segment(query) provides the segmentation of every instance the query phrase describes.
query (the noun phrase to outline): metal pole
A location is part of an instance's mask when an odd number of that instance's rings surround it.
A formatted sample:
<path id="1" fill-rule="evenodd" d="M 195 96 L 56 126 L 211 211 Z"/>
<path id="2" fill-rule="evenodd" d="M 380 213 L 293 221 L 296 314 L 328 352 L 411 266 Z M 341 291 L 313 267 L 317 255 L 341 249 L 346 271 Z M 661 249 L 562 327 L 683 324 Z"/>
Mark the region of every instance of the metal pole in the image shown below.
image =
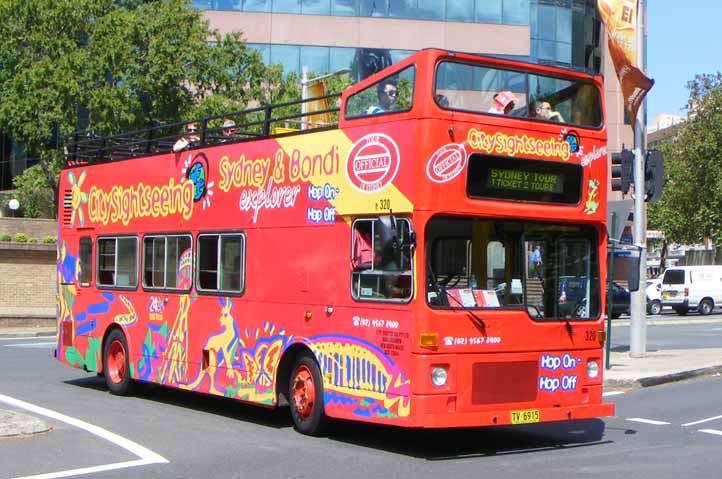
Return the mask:
<path id="1" fill-rule="evenodd" d="M 608 262 L 608 271 L 606 285 L 607 309 L 606 307 L 607 317 L 606 340 L 605 369 L 610 369 L 611 340 L 612 322 L 611 312 L 613 303 L 611 291 L 612 291 L 612 284 L 614 276 L 614 262 L 615 246 L 616 242 L 613 239 L 607 243 L 611 243 L 611 261 Z M 611 230 L 612 232 L 616 231 L 617 215 L 614 211 L 611 214 Z"/>
<path id="2" fill-rule="evenodd" d="M 640 270 L 639 275 L 640 287 L 638 291 L 632 293 L 630 310 L 631 314 L 630 335 L 630 356 L 634 358 L 644 357 L 646 353 L 646 292 L 644 286 L 646 282 L 646 229 L 644 161 L 646 149 L 645 140 L 646 100 L 641 103 L 635 122 L 634 135 L 635 154 L 634 171 L 634 241 L 635 245 L 642 248 L 640 255 Z M 644 72 L 645 5 L 643 0 L 638 0 L 637 47 L 637 63 Z"/>

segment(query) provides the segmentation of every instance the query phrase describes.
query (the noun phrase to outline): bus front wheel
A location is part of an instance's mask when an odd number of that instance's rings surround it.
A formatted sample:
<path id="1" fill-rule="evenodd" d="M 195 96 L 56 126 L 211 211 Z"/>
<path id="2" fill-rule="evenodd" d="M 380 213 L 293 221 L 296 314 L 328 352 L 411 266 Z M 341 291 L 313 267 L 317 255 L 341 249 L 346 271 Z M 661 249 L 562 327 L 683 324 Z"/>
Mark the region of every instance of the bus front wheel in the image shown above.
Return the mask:
<path id="1" fill-rule="evenodd" d="M 121 395 L 127 395 L 132 393 L 134 383 L 130 375 L 129 355 L 126 339 L 122 331 L 118 329 L 114 329 L 108 336 L 105 342 L 103 351 L 104 369 L 104 377 L 109 390 L 112 394 Z"/>
<path id="2" fill-rule="evenodd" d="M 289 383 L 289 403 L 291 415 L 296 429 L 303 434 L 310 435 L 319 435 L 325 431 L 328 421 L 324 411 L 323 390 L 323 384 L 320 370 L 314 358 L 309 354 L 303 354 L 297 359 L 293 368 Z"/>

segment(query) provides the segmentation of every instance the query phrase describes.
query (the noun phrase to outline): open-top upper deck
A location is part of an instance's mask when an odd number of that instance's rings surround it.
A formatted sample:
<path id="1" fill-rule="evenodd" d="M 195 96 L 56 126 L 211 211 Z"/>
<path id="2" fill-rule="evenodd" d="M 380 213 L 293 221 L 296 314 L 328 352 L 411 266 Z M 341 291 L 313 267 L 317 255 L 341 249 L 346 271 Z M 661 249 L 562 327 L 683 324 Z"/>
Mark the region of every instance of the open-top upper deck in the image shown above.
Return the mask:
<path id="1" fill-rule="evenodd" d="M 189 125 L 196 125 L 193 141 L 189 141 L 188 149 L 203 148 L 231 143 L 252 141 L 275 137 L 304 134 L 349 126 L 372 119 L 377 122 L 430 117 L 463 119 L 511 125 L 519 129 L 534 129 L 545 124 L 556 123 L 593 132 L 603 129 L 603 107 L 601 95 L 601 77 L 581 72 L 496 58 L 431 49 L 419 52 L 346 89 L 342 95 L 335 94 L 278 104 L 272 104 L 187 121 L 156 125 L 149 128 L 107 136 L 97 136 L 91 132 L 73 133 L 66 143 L 66 163 L 68 167 L 170 153 L 178 139 L 184 136 Z M 386 102 L 384 88 L 397 91 L 393 102 Z M 234 124 L 231 132 L 223 125 Z"/>

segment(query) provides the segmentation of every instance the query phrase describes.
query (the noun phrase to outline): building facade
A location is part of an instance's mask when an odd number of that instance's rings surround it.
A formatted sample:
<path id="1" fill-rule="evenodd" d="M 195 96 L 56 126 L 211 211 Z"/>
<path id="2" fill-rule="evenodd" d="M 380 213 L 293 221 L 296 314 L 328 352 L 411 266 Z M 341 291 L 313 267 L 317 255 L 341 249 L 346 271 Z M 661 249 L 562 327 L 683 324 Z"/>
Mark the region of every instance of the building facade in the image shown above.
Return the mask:
<path id="1" fill-rule="evenodd" d="M 585 70 L 604 75 L 609 151 L 619 151 L 623 145 L 633 145 L 633 132 L 624 112 L 621 89 L 606 47 L 606 36 L 596 9 L 596 0 L 194 0 L 191 5 L 201 10 L 212 28 L 224 33 L 240 32 L 249 46 L 259 51 L 267 64 L 282 64 L 285 71 L 299 73 L 304 67 L 316 75 L 350 68 L 359 49 L 383 49 L 388 51 L 392 61 L 397 61 L 420 49 L 433 47 L 457 51 L 491 55 Z M 610 190 L 610 199 L 618 199 L 619 194 Z"/>

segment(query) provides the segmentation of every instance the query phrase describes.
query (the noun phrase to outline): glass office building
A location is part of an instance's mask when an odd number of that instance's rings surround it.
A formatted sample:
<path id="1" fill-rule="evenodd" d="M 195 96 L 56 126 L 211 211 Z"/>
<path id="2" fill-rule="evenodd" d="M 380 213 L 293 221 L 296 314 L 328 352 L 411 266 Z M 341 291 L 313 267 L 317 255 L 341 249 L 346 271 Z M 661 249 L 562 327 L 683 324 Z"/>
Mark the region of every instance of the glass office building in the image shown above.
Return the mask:
<path id="1" fill-rule="evenodd" d="M 444 29 L 476 31 L 471 25 L 494 26 L 495 38 L 481 38 L 477 41 L 466 42 L 461 50 L 477 53 L 508 56 L 528 61 L 572 66 L 598 72 L 601 66 L 600 23 L 594 0 L 193 0 L 192 6 L 210 12 L 211 26 L 224 12 L 239 18 L 238 26 L 251 46 L 259 51 L 266 62 L 272 64 L 282 63 L 286 72 L 299 72 L 303 66 L 316 73 L 325 73 L 347 67 L 354 58 L 356 47 L 379 47 L 361 44 L 346 46 L 322 45 L 317 31 L 308 31 L 306 42 L 302 43 L 300 38 L 293 43 L 268 41 L 254 27 L 252 36 L 244 26 L 243 17 L 258 19 L 257 14 L 270 14 L 270 18 L 289 15 L 300 16 L 299 21 L 306 24 L 304 16 L 324 16 L 317 21 L 323 25 L 335 16 L 341 24 L 355 26 L 351 18 L 381 20 L 376 22 L 379 28 L 392 30 L 401 25 L 407 28 L 410 23 L 428 24 L 432 22 L 444 23 Z M 520 50 L 516 45 L 508 51 L 499 51 L 497 40 L 492 49 L 488 42 L 504 35 L 504 25 L 516 35 L 520 26 L 526 32 L 527 48 Z M 448 45 L 430 45 L 421 40 L 416 48 L 398 48 L 392 43 L 389 50 L 394 61 L 402 58 L 419 48 L 430 46 L 453 49 Z M 268 24 L 273 38 L 273 19 Z M 402 41 L 406 47 L 414 46 Z"/>

